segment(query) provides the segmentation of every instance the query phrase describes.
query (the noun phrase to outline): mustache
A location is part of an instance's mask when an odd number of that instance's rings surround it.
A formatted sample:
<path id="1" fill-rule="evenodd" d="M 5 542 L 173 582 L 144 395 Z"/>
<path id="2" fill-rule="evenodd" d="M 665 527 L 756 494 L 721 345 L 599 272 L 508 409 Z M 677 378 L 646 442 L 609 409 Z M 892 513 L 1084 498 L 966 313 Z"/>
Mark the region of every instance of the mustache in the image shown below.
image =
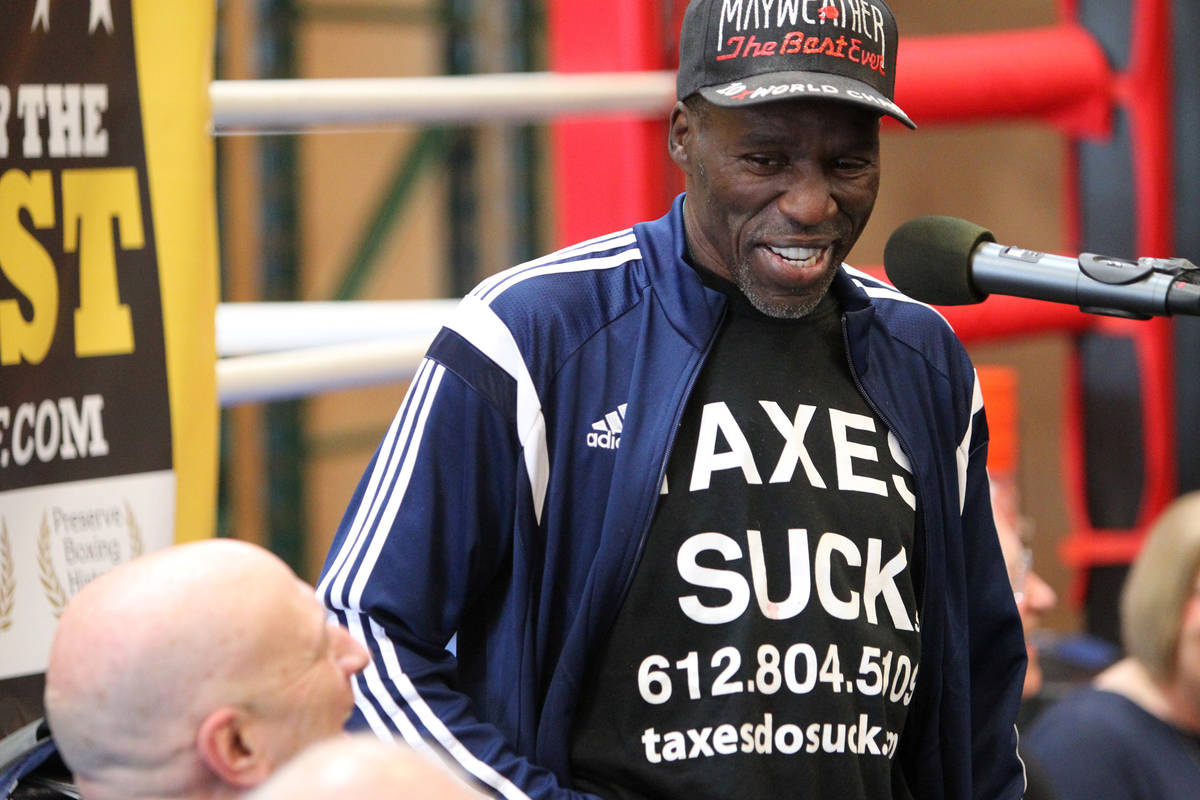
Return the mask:
<path id="1" fill-rule="evenodd" d="M 844 239 L 850 233 L 850 226 L 830 222 L 812 226 L 775 226 L 757 232 L 757 238 L 764 239 L 793 238 L 838 239 Z"/>

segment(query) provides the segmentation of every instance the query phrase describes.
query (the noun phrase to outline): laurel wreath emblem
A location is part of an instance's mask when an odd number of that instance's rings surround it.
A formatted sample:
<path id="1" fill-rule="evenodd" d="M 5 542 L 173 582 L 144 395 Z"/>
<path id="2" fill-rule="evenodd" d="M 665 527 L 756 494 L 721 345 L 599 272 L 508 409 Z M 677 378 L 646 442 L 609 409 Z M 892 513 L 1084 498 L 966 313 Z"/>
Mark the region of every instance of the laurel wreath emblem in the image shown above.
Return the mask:
<path id="1" fill-rule="evenodd" d="M 61 616 L 69 599 L 55 568 L 52 552 L 51 533 L 47 517 L 44 513 L 37 542 L 39 577 L 46 597 L 52 607 L 56 618 Z M 11 555 L 6 528 L 0 541 L 0 631 L 6 629 L 5 608 L 11 609 L 11 602 L 6 604 L 6 598 L 11 596 L 15 588 L 12 576 Z M 126 500 L 125 508 L 131 559 L 139 557 L 145 550 L 145 544 L 130 504 Z"/>
<path id="2" fill-rule="evenodd" d="M 55 569 L 51 552 L 51 537 L 46 515 L 43 513 L 43 519 L 37 542 L 38 556 L 39 577 L 47 599 L 52 607 L 56 618 L 60 617 L 67 603 L 67 597 Z"/>
<path id="3" fill-rule="evenodd" d="M 12 624 L 16 583 L 15 585 L 14 566 L 10 540 L 5 520 L 0 520 L 0 632 L 8 630 Z"/>

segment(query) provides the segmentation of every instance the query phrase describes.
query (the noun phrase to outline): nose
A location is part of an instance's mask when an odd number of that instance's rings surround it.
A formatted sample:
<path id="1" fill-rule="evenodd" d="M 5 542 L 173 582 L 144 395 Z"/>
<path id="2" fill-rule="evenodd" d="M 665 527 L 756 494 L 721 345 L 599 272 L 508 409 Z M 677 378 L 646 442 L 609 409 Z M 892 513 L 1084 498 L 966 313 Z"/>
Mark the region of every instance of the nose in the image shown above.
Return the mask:
<path id="1" fill-rule="evenodd" d="M 1027 610 L 1040 615 L 1049 611 L 1057 605 L 1057 594 L 1051 586 L 1035 572 L 1031 572 L 1027 575 L 1024 592 L 1023 603 Z"/>
<path id="2" fill-rule="evenodd" d="M 349 631 L 337 624 L 331 623 L 333 629 L 332 634 L 334 638 L 335 657 L 339 666 L 346 675 L 350 676 L 360 672 L 370 663 L 370 656 L 366 647 L 351 635 Z"/>
<path id="3" fill-rule="evenodd" d="M 822 224 L 835 216 L 838 212 L 838 205 L 833 195 L 830 179 L 821 169 L 813 167 L 788 174 L 788 184 L 778 198 L 778 208 L 784 216 L 802 226 L 814 226 Z"/>

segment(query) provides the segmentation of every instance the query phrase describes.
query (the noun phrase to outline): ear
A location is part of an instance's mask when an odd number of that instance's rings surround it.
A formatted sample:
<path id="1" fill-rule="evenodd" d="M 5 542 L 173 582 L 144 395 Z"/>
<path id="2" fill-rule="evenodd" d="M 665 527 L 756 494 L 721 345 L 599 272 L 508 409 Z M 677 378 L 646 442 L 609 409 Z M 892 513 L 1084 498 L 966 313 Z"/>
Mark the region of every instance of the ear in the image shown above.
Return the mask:
<path id="1" fill-rule="evenodd" d="M 201 723 L 197 732 L 196 745 L 199 758 L 221 781 L 228 785 L 244 788 L 255 787 L 270 775 L 272 766 L 256 735 L 249 717 L 244 711 L 231 707 L 221 707 L 208 714 Z"/>
<path id="2" fill-rule="evenodd" d="M 696 135 L 697 127 L 697 121 L 689 108 L 681 101 L 677 101 L 671 111 L 669 118 L 668 143 L 668 151 L 671 158 L 685 174 L 690 175 L 691 169 L 691 163 L 689 157 L 689 148 L 692 138 Z"/>

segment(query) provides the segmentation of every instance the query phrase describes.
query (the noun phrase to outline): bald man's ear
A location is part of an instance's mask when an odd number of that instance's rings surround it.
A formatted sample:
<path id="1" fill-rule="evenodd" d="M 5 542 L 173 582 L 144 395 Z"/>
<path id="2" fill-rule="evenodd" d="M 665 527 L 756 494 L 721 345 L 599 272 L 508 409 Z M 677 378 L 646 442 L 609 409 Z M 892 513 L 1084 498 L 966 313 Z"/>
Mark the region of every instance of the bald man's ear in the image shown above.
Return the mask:
<path id="1" fill-rule="evenodd" d="M 672 109 L 669 118 L 668 149 L 670 157 L 684 173 L 690 175 L 691 171 L 691 166 L 689 158 L 689 145 L 696 132 L 696 121 L 689 106 L 678 100 Z"/>
<path id="2" fill-rule="evenodd" d="M 199 758 L 221 781 L 228 785 L 244 788 L 254 787 L 265 780 L 272 772 L 273 766 L 255 734 L 249 717 L 244 711 L 230 707 L 222 707 L 207 715 L 198 729 L 196 742 Z"/>

